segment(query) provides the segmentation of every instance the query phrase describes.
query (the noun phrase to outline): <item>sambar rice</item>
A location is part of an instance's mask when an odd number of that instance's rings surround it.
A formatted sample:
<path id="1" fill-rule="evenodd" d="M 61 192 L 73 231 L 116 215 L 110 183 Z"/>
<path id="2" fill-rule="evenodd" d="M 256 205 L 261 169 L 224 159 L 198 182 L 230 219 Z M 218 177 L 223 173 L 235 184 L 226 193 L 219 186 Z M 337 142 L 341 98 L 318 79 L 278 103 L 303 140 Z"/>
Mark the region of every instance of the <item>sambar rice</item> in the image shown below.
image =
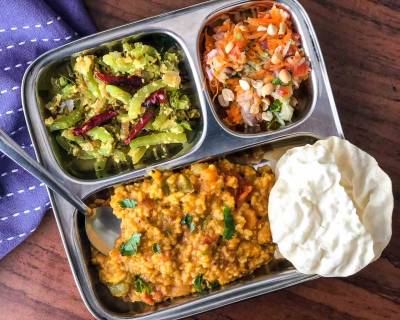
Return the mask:
<path id="1" fill-rule="evenodd" d="M 225 159 L 211 164 L 205 163 L 194 164 L 189 168 L 177 172 L 167 171 L 154 171 L 143 181 L 116 187 L 110 202 L 115 214 L 121 219 L 121 236 L 116 242 L 115 247 L 107 257 L 94 250 L 93 261 L 100 268 L 100 279 L 107 285 L 114 296 L 122 297 L 126 301 L 140 301 L 150 304 L 223 285 L 252 272 L 272 258 L 275 247 L 272 242 L 267 214 L 268 197 L 274 181 L 274 175 L 267 166 L 256 171 L 252 166 L 234 164 Z"/>

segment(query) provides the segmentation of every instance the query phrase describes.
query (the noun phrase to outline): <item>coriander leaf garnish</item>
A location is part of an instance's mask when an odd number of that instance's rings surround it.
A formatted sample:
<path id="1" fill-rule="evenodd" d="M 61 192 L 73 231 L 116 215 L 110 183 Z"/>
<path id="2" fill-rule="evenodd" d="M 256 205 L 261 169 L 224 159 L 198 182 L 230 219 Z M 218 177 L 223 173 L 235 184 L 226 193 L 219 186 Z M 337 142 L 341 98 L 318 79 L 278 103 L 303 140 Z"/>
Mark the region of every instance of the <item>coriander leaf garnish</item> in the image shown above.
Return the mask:
<path id="1" fill-rule="evenodd" d="M 203 292 L 206 288 L 207 290 L 207 284 L 205 279 L 203 279 L 203 275 L 202 274 L 197 276 L 196 277 L 193 283 L 194 289 L 197 290 L 195 291 L 200 293 Z"/>
<path id="2" fill-rule="evenodd" d="M 139 275 L 135 276 L 134 284 L 135 288 L 135 291 L 139 293 L 143 293 L 150 294 L 152 291 L 152 289 L 150 285 L 144 280 L 139 276 L 137 276 Z"/>
<path id="3" fill-rule="evenodd" d="M 120 252 L 122 256 L 131 256 L 137 254 L 141 239 L 141 233 L 134 233 L 130 239 L 126 242 L 122 244 L 120 248 Z"/>
<path id="4" fill-rule="evenodd" d="M 270 82 L 274 85 L 281 85 L 282 83 L 280 79 L 279 78 L 275 78 Z"/>
<path id="5" fill-rule="evenodd" d="M 270 82 L 274 85 L 289 86 L 291 83 L 291 81 L 290 81 L 287 83 L 282 82 L 279 78 L 275 78 Z"/>
<path id="6" fill-rule="evenodd" d="M 153 253 L 161 253 L 161 248 L 159 243 L 155 243 L 152 245 L 152 249 Z"/>
<path id="7" fill-rule="evenodd" d="M 137 202 L 133 199 L 124 199 L 119 202 L 121 208 L 135 208 L 137 204 Z"/>
<path id="8" fill-rule="evenodd" d="M 223 238 L 224 240 L 228 240 L 232 239 L 235 232 L 235 226 L 233 216 L 230 208 L 226 207 L 224 207 L 224 212 L 223 210 L 224 218 L 224 227 Z"/>
<path id="9" fill-rule="evenodd" d="M 181 223 L 181 224 L 186 225 L 189 227 L 190 232 L 193 232 L 195 229 L 195 225 L 193 221 L 193 217 L 189 214 L 187 214 L 182 218 Z"/>
<path id="10" fill-rule="evenodd" d="M 200 293 L 208 289 L 215 289 L 219 287 L 220 287 L 220 285 L 218 281 L 208 282 L 208 281 L 204 279 L 202 274 L 199 275 L 198 274 L 194 280 L 193 285 L 195 290 Z"/>
<path id="11" fill-rule="evenodd" d="M 216 289 L 220 287 L 220 285 L 218 281 L 216 279 L 215 281 L 208 283 L 208 287 L 211 289 Z"/>
<path id="12" fill-rule="evenodd" d="M 274 112 L 280 112 L 282 108 L 282 103 L 279 99 L 275 99 L 269 108 L 269 111 Z"/>

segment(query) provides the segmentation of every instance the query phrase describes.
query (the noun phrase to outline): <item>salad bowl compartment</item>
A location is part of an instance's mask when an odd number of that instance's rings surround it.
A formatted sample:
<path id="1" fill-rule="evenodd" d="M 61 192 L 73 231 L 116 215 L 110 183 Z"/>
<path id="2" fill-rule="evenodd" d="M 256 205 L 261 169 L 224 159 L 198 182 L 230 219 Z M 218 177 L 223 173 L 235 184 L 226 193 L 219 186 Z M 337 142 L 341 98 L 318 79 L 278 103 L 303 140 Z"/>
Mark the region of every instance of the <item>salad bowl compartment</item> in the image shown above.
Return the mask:
<path id="1" fill-rule="evenodd" d="M 314 110 L 316 103 L 316 98 L 318 94 L 317 80 L 319 69 L 318 64 L 313 64 L 314 59 L 306 60 L 313 55 L 311 44 L 307 39 L 307 34 L 308 30 L 301 24 L 301 18 L 298 13 L 290 9 L 285 2 L 261 1 L 249 1 L 245 3 L 234 3 L 226 6 L 210 14 L 203 25 L 198 38 L 198 55 L 202 62 L 202 80 L 206 85 L 206 95 L 208 104 L 219 125 L 226 131 L 231 134 L 245 138 L 251 138 L 263 136 L 268 136 L 277 131 L 282 131 L 289 130 L 307 119 Z M 274 5 L 280 10 L 284 10 L 285 13 L 290 13 L 290 20 L 293 25 L 293 32 L 300 35 L 300 46 L 301 52 L 304 52 L 306 63 L 310 65 L 310 74 L 304 82 L 298 85 L 297 89 L 293 89 L 296 100 L 296 106 L 291 120 L 274 129 L 260 128 L 259 124 L 253 127 L 249 126 L 244 120 L 240 130 L 236 130 L 228 126 L 224 120 L 224 114 L 226 110 L 226 106 L 222 106 L 219 102 L 219 96 L 211 90 L 211 79 L 217 80 L 209 66 L 205 65 L 209 57 L 216 55 L 218 51 L 226 50 L 228 45 L 224 48 L 214 49 L 210 51 L 206 55 L 206 38 L 213 39 L 214 37 L 218 39 L 222 37 L 223 32 L 217 35 L 213 34 L 214 27 L 221 27 L 223 23 L 229 20 L 236 24 L 234 38 L 227 44 L 233 44 L 234 48 L 243 41 L 249 41 L 246 50 L 250 48 L 256 42 L 253 40 L 244 40 L 244 35 L 250 36 L 248 26 L 243 24 L 249 18 L 253 18 L 262 12 L 270 10 Z M 260 60 L 258 65 L 254 65 L 254 61 L 249 61 L 244 67 L 241 72 L 245 74 L 256 74 L 259 70 L 264 62 Z M 248 82 L 251 88 L 253 82 L 259 82 L 245 76 L 241 78 Z M 240 77 L 238 72 L 234 71 L 235 75 L 229 80 Z M 254 30 L 263 30 L 267 27 L 263 25 Z M 279 80 L 276 70 L 275 80 Z M 289 46 L 281 49 L 288 51 Z M 269 48 L 264 44 L 267 53 Z M 221 60 L 213 60 L 218 64 Z M 229 67 L 224 70 L 231 69 L 228 73 L 233 69 Z M 223 87 L 221 81 L 218 86 Z M 271 52 L 265 57 L 271 56 Z M 286 89 L 284 84 L 281 88 Z M 270 77 L 268 72 L 266 78 Z M 258 42 L 262 44 L 264 40 Z M 234 62 L 224 62 L 229 64 Z M 290 39 L 289 42 L 295 42 Z"/>
<path id="2" fill-rule="evenodd" d="M 55 49 L 38 58 L 27 70 L 23 80 L 22 98 L 26 119 L 38 160 L 73 192 L 89 203 L 96 197 L 103 197 L 113 186 L 141 179 L 154 169 L 178 169 L 200 161 L 210 161 L 242 152 L 246 154 L 255 147 L 276 148 L 306 144 L 330 136 L 343 136 L 322 55 L 313 27 L 305 11 L 296 0 L 283 0 L 277 2 L 289 11 L 302 38 L 303 46 L 313 69 L 305 89 L 307 94 L 303 109 L 293 123 L 278 130 L 257 134 L 242 134 L 226 128 L 219 118 L 208 92 L 202 67 L 201 42 L 204 27 L 219 14 L 243 6 L 262 4 L 270 5 L 272 1 L 224 1 L 211 1 L 95 34 Z M 91 176 L 77 176 L 67 171 L 72 162 L 55 143 L 44 124 L 44 107 L 49 78 L 62 71 L 66 63 L 80 53 L 102 53 L 119 48 L 126 39 L 146 42 L 154 46 L 172 44 L 179 47 L 183 53 L 185 66 L 193 93 L 192 101 L 200 110 L 201 118 L 190 143 L 169 158 L 150 163 L 145 167 L 128 170 L 97 180 Z M 315 278 L 301 274 L 284 262 L 270 264 L 253 275 L 206 294 L 175 299 L 155 306 L 145 306 L 139 303 L 127 303 L 112 297 L 105 286 L 100 283 L 96 268 L 90 262 L 90 246 L 84 231 L 82 218 L 69 203 L 49 189 L 50 200 L 73 275 L 84 302 L 92 314 L 99 319 L 175 319 L 198 313 Z"/>

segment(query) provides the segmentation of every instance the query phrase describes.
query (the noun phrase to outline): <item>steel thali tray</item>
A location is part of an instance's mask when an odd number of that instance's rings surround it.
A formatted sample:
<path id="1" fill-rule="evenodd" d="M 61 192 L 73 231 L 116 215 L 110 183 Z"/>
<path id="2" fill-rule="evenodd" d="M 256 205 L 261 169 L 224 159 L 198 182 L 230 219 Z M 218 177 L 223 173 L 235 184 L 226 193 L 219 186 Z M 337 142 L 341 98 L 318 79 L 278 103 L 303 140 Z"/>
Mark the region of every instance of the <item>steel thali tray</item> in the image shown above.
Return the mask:
<path id="1" fill-rule="evenodd" d="M 37 59 L 27 70 L 24 77 L 22 89 L 22 98 L 25 115 L 33 142 L 36 154 L 40 162 L 70 189 L 82 198 L 90 198 L 95 193 L 114 185 L 141 178 L 152 168 L 174 168 L 262 145 L 270 145 L 278 147 L 283 144 L 303 144 L 333 135 L 343 136 L 323 58 L 313 27 L 306 12 L 296 0 L 285 0 L 277 1 L 291 13 L 297 30 L 301 35 L 304 49 L 311 62 L 312 74 L 309 83 L 310 100 L 306 110 L 300 119 L 289 126 L 279 130 L 262 134 L 244 136 L 226 129 L 218 119 L 207 91 L 201 65 L 200 50 L 200 35 L 206 23 L 217 14 L 240 6 L 270 3 L 269 1 L 226 1 L 211 1 L 95 34 L 68 44 L 48 52 Z M 67 174 L 58 161 L 52 147 L 51 140 L 43 122 L 38 95 L 38 86 L 45 71 L 49 65 L 62 61 L 78 53 L 106 48 L 133 36 L 138 40 L 149 35 L 154 37 L 161 36 L 168 37 L 182 48 L 186 56 L 186 65 L 191 71 L 191 79 L 202 114 L 202 124 L 199 133 L 190 149 L 168 161 L 158 163 L 144 169 L 134 170 L 99 180 L 82 180 Z M 151 307 L 138 303 L 126 303 L 112 297 L 99 281 L 96 270 L 90 264 L 90 248 L 84 232 L 82 220 L 72 206 L 63 199 L 49 190 L 50 199 L 68 258 L 77 286 L 86 305 L 92 314 L 99 319 L 174 319 L 187 316 L 306 281 L 316 277 L 301 274 L 286 264 L 278 265 L 272 270 L 261 271 L 253 276 L 233 283 L 211 293 L 180 298 Z"/>

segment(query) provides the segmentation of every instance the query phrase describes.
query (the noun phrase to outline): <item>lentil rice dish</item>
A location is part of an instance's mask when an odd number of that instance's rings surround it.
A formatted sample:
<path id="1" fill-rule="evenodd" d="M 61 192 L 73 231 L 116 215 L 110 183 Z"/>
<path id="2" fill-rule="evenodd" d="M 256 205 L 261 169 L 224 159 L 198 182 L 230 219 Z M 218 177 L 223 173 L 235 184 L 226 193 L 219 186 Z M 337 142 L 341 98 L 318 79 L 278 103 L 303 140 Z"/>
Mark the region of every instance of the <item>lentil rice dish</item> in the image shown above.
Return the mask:
<path id="1" fill-rule="evenodd" d="M 274 182 L 274 176 L 269 167 L 263 167 L 256 170 L 251 166 L 232 163 L 226 159 L 211 163 L 198 163 L 179 171 L 153 171 L 150 176 L 141 181 L 116 187 L 109 203 L 121 221 L 121 236 L 116 242 L 113 250 L 106 256 L 93 249 L 92 262 L 99 267 L 100 280 L 107 285 L 112 295 L 133 302 L 140 301 L 151 305 L 172 298 L 213 289 L 249 274 L 272 259 L 275 249 L 271 236 L 267 210 L 269 194 Z"/>

